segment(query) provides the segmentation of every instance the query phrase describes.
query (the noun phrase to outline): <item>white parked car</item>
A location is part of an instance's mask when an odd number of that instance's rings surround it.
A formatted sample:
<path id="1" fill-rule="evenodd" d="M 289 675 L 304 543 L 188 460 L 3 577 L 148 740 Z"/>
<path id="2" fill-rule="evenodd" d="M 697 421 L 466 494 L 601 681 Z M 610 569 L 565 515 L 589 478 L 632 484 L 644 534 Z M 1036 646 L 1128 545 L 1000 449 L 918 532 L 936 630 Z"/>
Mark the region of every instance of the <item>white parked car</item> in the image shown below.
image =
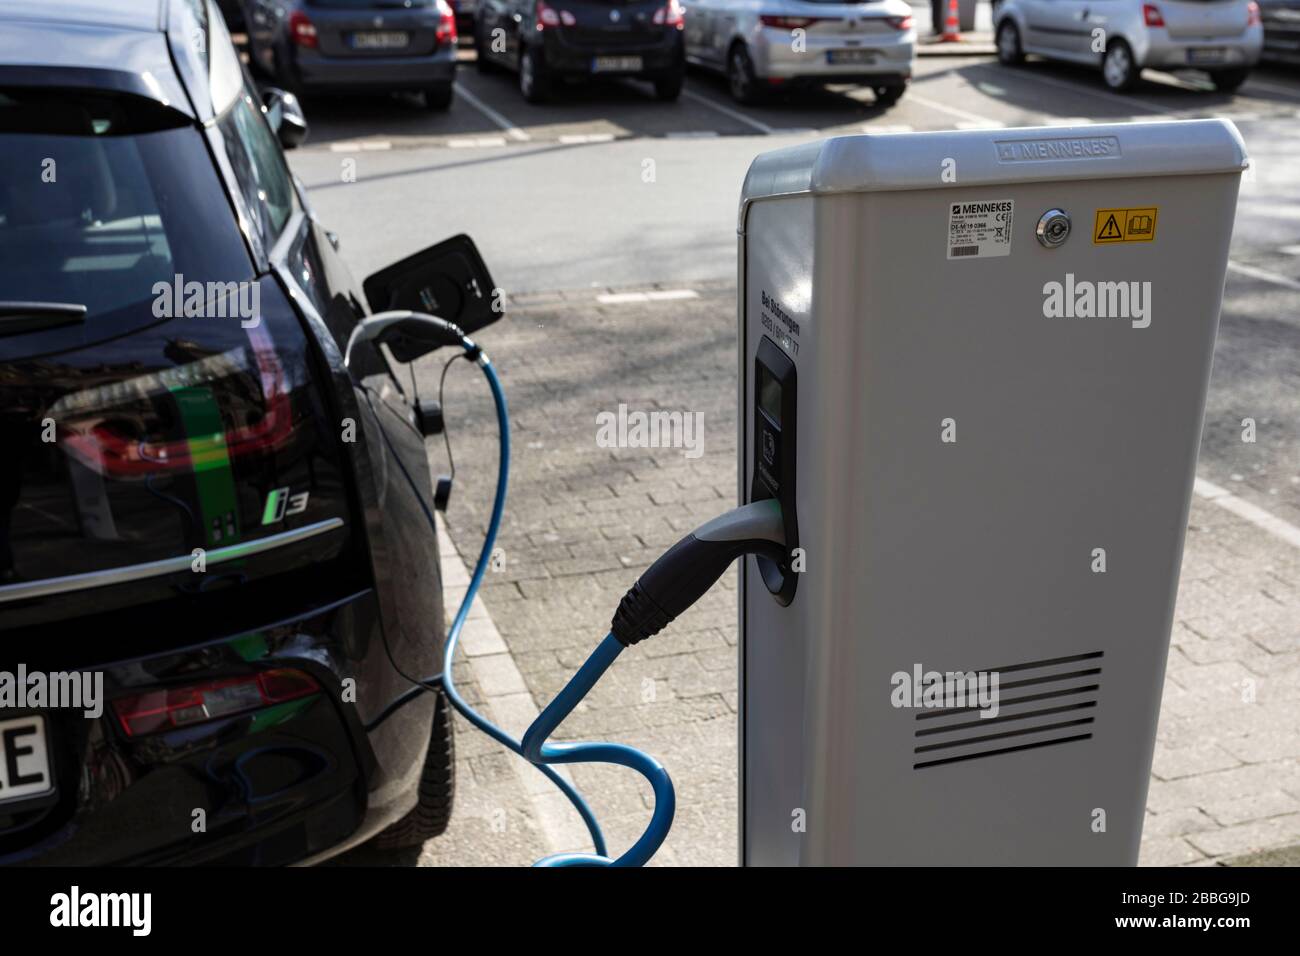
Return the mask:
<path id="1" fill-rule="evenodd" d="M 891 104 L 902 95 L 912 74 L 916 40 L 911 6 L 903 0 L 872 0 L 858 3 L 826 2 L 819 0 L 684 0 L 686 57 L 689 63 L 725 73 L 732 96 L 741 103 L 754 103 L 767 92 L 797 85 L 836 83 L 858 83 L 871 87 L 881 103 Z"/>
<path id="2" fill-rule="evenodd" d="M 1129 90 L 1136 82 L 1142 69 L 1148 67 L 1163 70 L 1196 69 L 1208 72 L 1217 90 L 1230 91 L 1241 85 L 1260 57 L 1263 41 L 1260 11 L 1255 0 L 1004 0 L 995 8 L 996 39 L 999 61 L 1010 66 L 1021 63 L 1026 53 L 1100 67 L 1107 86 L 1116 91 Z"/>

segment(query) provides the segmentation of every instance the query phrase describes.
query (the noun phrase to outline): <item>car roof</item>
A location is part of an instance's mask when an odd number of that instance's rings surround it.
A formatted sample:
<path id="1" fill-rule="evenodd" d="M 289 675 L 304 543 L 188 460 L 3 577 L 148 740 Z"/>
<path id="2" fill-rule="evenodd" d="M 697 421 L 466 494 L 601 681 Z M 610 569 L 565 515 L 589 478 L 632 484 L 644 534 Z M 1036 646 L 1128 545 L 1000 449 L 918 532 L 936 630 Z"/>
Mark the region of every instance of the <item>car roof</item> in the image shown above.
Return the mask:
<path id="1" fill-rule="evenodd" d="M 7 0 L 0 9 L 0 85 L 104 89 L 148 97 L 194 118 L 196 111 L 177 72 L 178 64 L 189 77 L 206 73 L 190 69 L 191 43 L 176 44 L 175 34 L 182 24 L 194 25 L 194 12 L 202 9 L 202 0 Z"/>

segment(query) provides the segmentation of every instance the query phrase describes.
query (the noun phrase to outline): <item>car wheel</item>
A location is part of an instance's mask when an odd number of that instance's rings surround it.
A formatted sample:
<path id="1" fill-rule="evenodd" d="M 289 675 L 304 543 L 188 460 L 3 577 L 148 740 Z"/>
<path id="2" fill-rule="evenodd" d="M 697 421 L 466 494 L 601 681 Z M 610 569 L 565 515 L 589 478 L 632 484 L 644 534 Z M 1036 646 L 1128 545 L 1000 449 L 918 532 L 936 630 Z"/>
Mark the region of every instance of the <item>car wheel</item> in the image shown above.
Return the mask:
<path id="1" fill-rule="evenodd" d="M 453 100 L 453 87 L 451 83 L 444 83 L 424 88 L 424 99 L 426 110 L 444 111 L 450 108 Z"/>
<path id="2" fill-rule="evenodd" d="M 676 101 L 679 97 L 683 88 L 685 76 L 684 69 L 677 72 L 654 80 L 654 87 L 656 98 L 662 101 Z"/>
<path id="3" fill-rule="evenodd" d="M 532 47 L 524 48 L 520 61 L 519 78 L 520 93 L 528 103 L 544 103 L 550 96 L 550 82 L 540 53 Z"/>
<path id="4" fill-rule="evenodd" d="M 877 103 L 883 106 L 888 106 L 896 103 L 905 91 L 906 85 L 897 84 L 893 85 L 878 86 L 873 88 Z"/>
<path id="5" fill-rule="evenodd" d="M 730 94 L 736 102 L 746 105 L 756 104 L 760 97 L 759 85 L 746 47 L 738 42 L 732 49 L 728 57 L 727 78 Z"/>
<path id="6" fill-rule="evenodd" d="M 1010 66 L 1021 65 L 1025 60 L 1018 29 L 1013 21 L 1008 17 L 1002 21 L 998 28 L 996 36 L 996 43 L 998 59 L 1002 64 Z"/>
<path id="7" fill-rule="evenodd" d="M 1246 69 L 1233 69 L 1213 72 L 1209 75 L 1217 91 L 1232 92 L 1239 88 L 1246 81 L 1250 71 Z"/>
<path id="8" fill-rule="evenodd" d="M 437 692 L 432 731 L 419 782 L 417 803 L 407 815 L 392 824 L 374 838 L 375 845 L 382 849 L 398 849 L 418 846 L 445 831 L 451 815 L 455 786 L 455 759 L 454 730 L 450 705 L 444 693 Z"/>
<path id="9" fill-rule="evenodd" d="M 1140 71 L 1135 62 L 1131 49 L 1125 41 L 1117 39 L 1111 42 L 1105 51 L 1102 67 L 1104 81 L 1110 89 L 1119 92 L 1130 90 L 1136 84 Z"/>

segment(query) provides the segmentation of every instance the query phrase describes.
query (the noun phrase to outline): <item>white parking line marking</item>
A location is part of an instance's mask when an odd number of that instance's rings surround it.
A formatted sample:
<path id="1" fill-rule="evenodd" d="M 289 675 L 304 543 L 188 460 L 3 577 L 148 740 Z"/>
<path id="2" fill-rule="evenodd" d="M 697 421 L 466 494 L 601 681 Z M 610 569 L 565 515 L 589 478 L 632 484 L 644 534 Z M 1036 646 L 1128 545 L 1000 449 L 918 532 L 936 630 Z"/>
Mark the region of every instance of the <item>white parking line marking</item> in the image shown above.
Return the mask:
<path id="1" fill-rule="evenodd" d="M 701 130 L 697 131 L 675 131 L 666 133 L 664 138 L 673 139 L 687 139 L 714 138 L 719 136 L 718 131 L 708 130 Z"/>
<path id="2" fill-rule="evenodd" d="M 866 133 L 895 133 L 914 132 L 914 126 L 903 124 L 872 124 L 868 123 L 861 127 L 862 131 Z"/>
<path id="3" fill-rule="evenodd" d="M 773 127 L 752 118 L 744 114 L 691 91 L 687 90 L 682 92 L 683 96 L 717 111 L 766 135 L 770 135 L 777 132 Z"/>
<path id="4" fill-rule="evenodd" d="M 446 145 L 452 148 L 493 147 L 506 146 L 506 138 L 502 136 L 489 136 L 487 137 L 459 137 L 448 139 Z"/>
<path id="5" fill-rule="evenodd" d="M 1003 122 L 968 111 L 948 105 L 913 92 L 908 92 L 907 99 L 935 111 L 940 112 L 962 121 L 967 125 L 958 124 L 959 128 L 998 128 L 1007 126 Z"/>
<path id="6" fill-rule="evenodd" d="M 391 142 L 384 140 L 366 140 L 361 141 L 348 141 L 331 143 L 329 147 L 332 152 L 340 152 L 371 151 L 391 149 Z"/>
<path id="7" fill-rule="evenodd" d="M 604 143 L 613 141 L 616 137 L 611 133 L 596 133 L 594 134 L 569 134 L 560 136 L 558 141 L 562 144 L 571 145 L 581 144 Z"/>
<path id="8" fill-rule="evenodd" d="M 513 140 L 520 142 L 527 142 L 532 138 L 501 114 L 486 104 L 476 96 L 468 91 L 461 83 L 454 84 L 457 95 L 464 99 L 477 109 L 506 133 Z"/>
<path id="9" fill-rule="evenodd" d="M 698 293 L 693 289 L 674 289 L 672 290 L 655 290 L 632 292 L 599 294 L 596 301 L 601 304 L 621 304 L 642 303 L 654 301 L 666 301 L 698 298 Z"/>
<path id="10" fill-rule="evenodd" d="M 1295 547 L 1300 549 L 1300 528 L 1231 493 L 1225 489 L 1197 476 L 1194 483 L 1194 491 L 1197 495 L 1218 506 L 1242 518 Z"/>
<path id="11" fill-rule="evenodd" d="M 1243 264 L 1230 260 L 1228 264 L 1229 269 L 1244 275 L 1281 286 L 1296 291 L 1300 291 L 1300 281 L 1266 270 Z"/>

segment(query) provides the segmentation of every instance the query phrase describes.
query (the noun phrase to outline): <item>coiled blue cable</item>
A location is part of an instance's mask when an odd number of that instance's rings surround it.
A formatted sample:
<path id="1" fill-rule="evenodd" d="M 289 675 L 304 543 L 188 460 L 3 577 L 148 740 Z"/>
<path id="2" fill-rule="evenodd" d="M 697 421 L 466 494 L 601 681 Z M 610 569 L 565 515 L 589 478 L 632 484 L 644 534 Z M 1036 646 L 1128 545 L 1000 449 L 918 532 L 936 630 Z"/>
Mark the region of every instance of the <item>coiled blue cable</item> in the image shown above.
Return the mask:
<path id="1" fill-rule="evenodd" d="M 593 840 L 595 854 L 560 854 L 538 861 L 537 866 L 643 866 L 654 854 L 668 834 L 675 812 L 675 793 L 670 777 L 657 760 L 629 746 L 606 743 L 545 744 L 546 739 L 581 701 L 622 651 L 623 645 L 609 634 L 575 675 L 530 727 L 521 743 L 473 709 L 461 696 L 455 685 L 452 666 L 461 633 L 490 561 L 504 511 L 508 479 L 510 449 L 508 412 L 504 393 L 492 362 L 466 337 L 461 343 L 477 363 L 487 379 L 495 403 L 500 445 L 497 485 L 487 531 L 465 595 L 447 633 L 440 684 L 449 701 L 471 724 L 509 749 L 529 760 L 561 790 L 580 814 Z M 609 857 L 601 829 L 585 799 L 550 765 L 583 762 L 612 763 L 640 771 L 652 785 L 656 803 L 646 831 L 627 852 L 615 859 Z M 431 524 L 433 519 L 420 494 L 416 493 Z"/>

